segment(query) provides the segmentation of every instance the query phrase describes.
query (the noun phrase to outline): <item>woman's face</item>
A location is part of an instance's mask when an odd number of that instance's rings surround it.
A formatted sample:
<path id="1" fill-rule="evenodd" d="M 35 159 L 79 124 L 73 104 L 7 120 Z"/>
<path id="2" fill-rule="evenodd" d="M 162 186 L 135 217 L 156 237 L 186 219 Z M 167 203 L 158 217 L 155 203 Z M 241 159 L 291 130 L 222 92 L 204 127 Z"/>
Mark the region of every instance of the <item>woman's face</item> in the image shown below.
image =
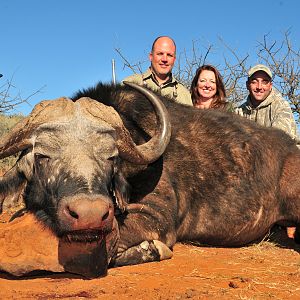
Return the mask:
<path id="1" fill-rule="evenodd" d="M 203 70 L 200 74 L 198 79 L 197 86 L 198 92 L 200 96 L 199 102 L 200 101 L 206 101 L 213 98 L 215 95 L 217 91 L 216 81 L 216 77 L 214 72 L 209 70 Z"/>

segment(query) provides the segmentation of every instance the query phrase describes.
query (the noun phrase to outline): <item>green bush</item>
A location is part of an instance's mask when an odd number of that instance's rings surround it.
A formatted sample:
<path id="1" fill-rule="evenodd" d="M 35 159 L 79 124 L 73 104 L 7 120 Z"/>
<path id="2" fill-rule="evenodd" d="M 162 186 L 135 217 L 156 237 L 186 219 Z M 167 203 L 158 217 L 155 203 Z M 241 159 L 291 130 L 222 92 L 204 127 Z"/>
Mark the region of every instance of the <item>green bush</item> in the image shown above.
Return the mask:
<path id="1" fill-rule="evenodd" d="M 24 116 L 22 115 L 9 115 L 9 116 L 2 114 L 0 114 L 0 137 L 5 134 L 18 122 L 24 118 Z"/>
<path id="2" fill-rule="evenodd" d="M 22 115 L 8 115 L 0 114 L 0 140 L 3 135 L 7 134 L 14 125 L 22 119 L 25 117 Z M 14 165 L 17 159 L 18 155 L 13 156 L 9 157 L 0 160 L 0 172 L 3 173 Z"/>

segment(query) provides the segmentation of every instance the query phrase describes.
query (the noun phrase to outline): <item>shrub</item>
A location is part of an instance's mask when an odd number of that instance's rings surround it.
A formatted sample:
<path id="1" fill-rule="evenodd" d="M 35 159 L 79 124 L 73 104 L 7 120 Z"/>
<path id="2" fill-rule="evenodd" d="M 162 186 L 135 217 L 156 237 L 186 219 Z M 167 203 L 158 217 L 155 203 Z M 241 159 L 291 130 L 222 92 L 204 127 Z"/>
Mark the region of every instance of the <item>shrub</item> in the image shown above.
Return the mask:
<path id="1" fill-rule="evenodd" d="M 22 119 L 24 118 L 24 116 L 19 114 L 17 115 L 10 115 L 0 114 L 0 138 L 4 135 L 8 133 L 13 126 Z M 5 158 L 0 160 L 0 170 L 1 174 L 6 171 L 14 165 L 17 159 L 18 155 L 17 153 L 17 155 Z"/>

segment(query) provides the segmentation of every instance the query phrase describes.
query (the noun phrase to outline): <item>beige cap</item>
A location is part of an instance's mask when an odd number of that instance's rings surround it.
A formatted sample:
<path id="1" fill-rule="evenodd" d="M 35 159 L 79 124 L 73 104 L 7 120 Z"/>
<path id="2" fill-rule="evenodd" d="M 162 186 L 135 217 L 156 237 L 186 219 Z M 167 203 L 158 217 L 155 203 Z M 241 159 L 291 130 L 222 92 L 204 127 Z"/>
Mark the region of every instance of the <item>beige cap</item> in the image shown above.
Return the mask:
<path id="1" fill-rule="evenodd" d="M 262 64 L 257 64 L 259 65 L 256 65 L 249 69 L 248 73 L 248 77 L 251 77 L 254 73 L 258 71 L 262 71 L 265 72 L 272 80 L 272 73 L 270 69 L 266 66 Z"/>

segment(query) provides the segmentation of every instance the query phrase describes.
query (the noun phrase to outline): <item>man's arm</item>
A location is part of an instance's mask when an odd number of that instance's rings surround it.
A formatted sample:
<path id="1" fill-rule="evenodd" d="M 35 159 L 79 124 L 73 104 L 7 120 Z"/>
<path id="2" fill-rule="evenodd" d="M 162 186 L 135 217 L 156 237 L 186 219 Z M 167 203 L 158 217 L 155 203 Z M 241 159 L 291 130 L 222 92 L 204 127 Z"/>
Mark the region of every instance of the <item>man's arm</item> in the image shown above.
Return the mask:
<path id="1" fill-rule="evenodd" d="M 280 105 L 277 105 L 277 106 L 272 119 L 272 127 L 275 127 L 280 129 L 284 131 L 288 134 L 294 139 L 296 139 L 297 138 L 296 123 L 290 106 L 286 100 L 280 102 Z"/>
<path id="2" fill-rule="evenodd" d="M 143 84 L 142 75 L 140 74 L 134 74 L 132 75 L 131 75 L 123 79 L 121 83 L 123 84 L 124 81 L 132 82 L 138 84 L 138 85 L 142 85 Z"/>
<path id="3" fill-rule="evenodd" d="M 178 82 L 177 93 L 177 102 L 181 103 L 186 105 L 193 106 L 193 103 L 191 97 L 190 91 L 183 85 L 179 83 Z"/>

